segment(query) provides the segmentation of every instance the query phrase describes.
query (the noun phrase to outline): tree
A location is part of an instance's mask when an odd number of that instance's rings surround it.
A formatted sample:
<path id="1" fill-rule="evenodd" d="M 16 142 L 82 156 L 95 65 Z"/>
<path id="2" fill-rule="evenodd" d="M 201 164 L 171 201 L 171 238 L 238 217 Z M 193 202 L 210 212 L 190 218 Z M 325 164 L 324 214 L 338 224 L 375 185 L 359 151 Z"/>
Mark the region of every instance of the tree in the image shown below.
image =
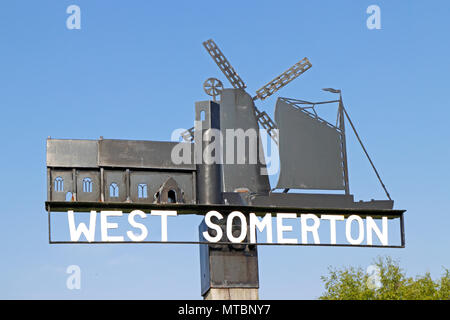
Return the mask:
<path id="1" fill-rule="evenodd" d="M 370 274 L 366 272 L 360 267 L 350 267 L 339 269 L 328 267 L 329 274 L 320 278 L 324 283 L 326 292 L 318 299 L 327 300 L 450 300 L 450 274 L 448 269 L 444 268 L 444 272 L 440 279 L 433 281 L 429 272 L 423 276 L 407 277 L 405 271 L 400 267 L 398 262 L 389 257 L 378 257 L 374 262 L 374 272 Z"/>

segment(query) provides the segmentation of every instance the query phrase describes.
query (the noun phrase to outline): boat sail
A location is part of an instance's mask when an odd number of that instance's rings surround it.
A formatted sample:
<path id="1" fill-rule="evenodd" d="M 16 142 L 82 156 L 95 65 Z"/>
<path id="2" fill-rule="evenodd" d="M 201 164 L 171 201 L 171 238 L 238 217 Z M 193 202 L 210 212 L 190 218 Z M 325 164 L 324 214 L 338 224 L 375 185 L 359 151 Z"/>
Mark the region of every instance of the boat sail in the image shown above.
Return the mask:
<path id="1" fill-rule="evenodd" d="M 345 167 L 345 133 L 338 127 L 319 117 L 311 105 L 303 103 L 305 101 L 283 98 L 277 100 L 275 112 L 275 120 L 279 129 L 280 174 L 276 189 L 305 189 L 328 190 L 346 190 Z"/>

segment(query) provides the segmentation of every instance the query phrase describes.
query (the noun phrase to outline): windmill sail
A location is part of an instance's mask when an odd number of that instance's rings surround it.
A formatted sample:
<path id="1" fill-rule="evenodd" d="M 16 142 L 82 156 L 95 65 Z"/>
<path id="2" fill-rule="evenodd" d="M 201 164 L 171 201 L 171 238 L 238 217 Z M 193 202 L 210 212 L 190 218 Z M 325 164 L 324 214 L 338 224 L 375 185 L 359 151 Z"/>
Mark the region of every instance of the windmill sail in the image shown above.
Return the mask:
<path id="1" fill-rule="evenodd" d="M 254 100 L 259 99 L 263 100 L 270 96 L 289 83 L 295 79 L 306 71 L 312 67 L 312 65 L 306 57 L 300 61 L 281 74 L 265 85 L 256 91 L 256 96 L 253 98 Z"/>
<path id="2" fill-rule="evenodd" d="M 280 173 L 277 188 L 333 190 L 345 190 L 342 142 L 343 134 L 339 128 L 319 117 L 314 113 L 309 112 L 307 108 L 299 108 L 289 99 L 279 98 L 276 105 L 275 118 L 279 131 Z"/>
<path id="3" fill-rule="evenodd" d="M 205 48 L 218 66 L 230 82 L 234 88 L 241 89 L 245 89 L 246 85 L 242 79 L 241 79 L 228 60 L 219 48 L 212 39 L 202 42 Z"/>

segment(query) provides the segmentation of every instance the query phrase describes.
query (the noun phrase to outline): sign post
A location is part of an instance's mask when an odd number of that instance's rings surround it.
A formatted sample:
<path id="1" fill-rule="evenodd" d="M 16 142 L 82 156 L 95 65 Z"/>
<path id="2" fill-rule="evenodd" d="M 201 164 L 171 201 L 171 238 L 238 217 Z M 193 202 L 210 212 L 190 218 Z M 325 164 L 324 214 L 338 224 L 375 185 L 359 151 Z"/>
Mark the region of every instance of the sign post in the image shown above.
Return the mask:
<path id="1" fill-rule="evenodd" d="M 47 200 L 49 244 L 143 243 L 150 244 L 198 244 L 200 249 L 201 295 L 206 299 L 235 299 L 250 300 L 259 298 L 258 245 L 330 246 L 403 248 L 405 243 L 403 210 L 393 210 L 393 202 L 382 183 L 389 200 L 355 201 L 349 189 L 344 120 L 344 114 L 350 120 L 341 99 L 321 102 L 279 98 L 276 103 L 275 122 L 265 113 L 256 108 L 255 101 L 264 99 L 309 69 L 311 65 L 306 57 L 257 91 L 257 95 L 253 97 L 247 93 L 245 84 L 213 41 L 203 43 L 208 52 L 234 87 L 225 90 L 219 80 L 209 79 L 205 89 L 216 101 L 195 102 L 195 126 L 183 133 L 184 142 L 169 142 L 101 139 L 97 140 L 73 140 L 47 139 Z M 205 216 L 198 228 L 198 240 L 173 240 L 168 231 L 168 221 L 182 214 L 193 214 Z M 281 171 L 277 187 L 271 190 L 268 178 L 269 169 L 264 156 L 262 133 L 264 129 L 280 150 Z M 67 212 L 70 240 L 55 240 L 52 236 L 52 214 L 58 212 Z M 147 226 L 135 220 L 136 215 L 144 219 L 149 216 L 160 216 L 161 240 L 149 240 Z M 338 103 L 338 123 L 334 125 L 318 116 L 315 106 Z M 108 236 L 108 229 L 117 228 L 117 223 L 108 222 L 109 217 L 122 217 L 127 214 L 128 231 L 122 236 Z M 399 220 L 399 240 L 395 245 L 390 242 L 390 224 Z M 344 193 L 292 193 L 291 189 L 340 190 Z M 89 225 L 75 222 L 75 213 L 89 213 Z M 96 236 L 96 225 L 100 224 L 101 234 Z M 367 152 L 353 126 L 350 122 L 367 156 Z M 266 242 L 256 239 L 265 234 Z M 371 163 L 381 183 L 381 179 L 369 157 Z M 321 237 L 328 232 L 327 241 Z"/>

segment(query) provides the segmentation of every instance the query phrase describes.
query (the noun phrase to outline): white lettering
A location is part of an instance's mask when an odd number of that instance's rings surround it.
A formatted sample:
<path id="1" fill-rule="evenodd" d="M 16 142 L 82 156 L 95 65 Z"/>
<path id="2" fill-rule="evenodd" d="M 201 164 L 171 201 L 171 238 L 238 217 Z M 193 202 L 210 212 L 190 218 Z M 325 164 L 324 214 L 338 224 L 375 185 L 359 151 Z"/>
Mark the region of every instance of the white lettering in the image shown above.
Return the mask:
<path id="1" fill-rule="evenodd" d="M 117 229 L 118 227 L 118 223 L 108 223 L 107 218 L 111 216 L 114 217 L 119 217 L 123 215 L 122 211 L 101 211 L 100 215 L 101 217 L 101 237 L 102 241 L 108 242 L 111 241 L 111 242 L 116 241 L 124 241 L 124 237 L 122 236 L 108 236 L 108 229 Z"/>
<path id="2" fill-rule="evenodd" d="M 301 217 L 301 225 L 302 243 L 307 245 L 308 241 L 308 232 L 311 232 L 313 236 L 314 244 L 320 244 L 320 240 L 318 232 L 318 229 L 320 225 L 320 220 L 316 215 L 312 214 L 302 214 Z M 313 225 L 309 226 L 307 223 L 308 219 L 314 220 Z"/>
<path id="3" fill-rule="evenodd" d="M 247 234 L 247 223 L 246 218 L 242 213 L 238 211 L 234 211 L 228 215 L 227 222 L 227 236 L 230 241 L 234 243 L 238 243 L 242 242 L 245 238 Z M 240 233 L 238 237 L 233 236 L 233 219 L 235 218 L 239 218 L 241 222 L 240 227 Z"/>
<path id="4" fill-rule="evenodd" d="M 342 221 L 344 220 L 344 216 L 342 215 L 321 215 L 321 219 L 328 220 L 330 221 L 330 240 L 331 244 L 336 244 L 336 221 L 340 220 Z"/>
<path id="5" fill-rule="evenodd" d="M 373 230 L 376 234 L 382 245 L 388 245 L 388 218 L 386 217 L 382 217 L 382 230 L 379 229 L 374 220 L 371 216 L 366 218 L 367 238 L 367 244 L 372 246 L 373 242 L 372 232 Z"/>
<path id="6" fill-rule="evenodd" d="M 128 216 L 128 221 L 131 226 L 135 228 L 137 228 L 141 230 L 141 234 L 137 235 L 131 231 L 127 231 L 127 236 L 131 239 L 129 240 L 135 241 L 137 242 L 142 241 L 146 238 L 148 234 L 148 230 L 145 225 L 142 224 L 135 221 L 135 216 L 138 215 L 142 218 L 144 219 L 147 217 L 145 213 L 143 211 L 139 210 L 133 210 Z"/>
<path id="7" fill-rule="evenodd" d="M 73 210 L 69 210 L 68 213 L 68 221 L 69 225 L 70 237 L 71 241 L 78 241 L 80 238 L 81 234 L 84 234 L 88 242 L 90 242 L 94 241 L 95 237 L 96 219 L 97 214 L 96 211 L 91 211 L 90 214 L 90 218 L 89 229 L 84 223 L 80 223 L 77 228 L 75 227 L 74 214 Z"/>
<path id="8" fill-rule="evenodd" d="M 283 219 L 296 219 L 297 215 L 294 213 L 279 213 L 276 218 L 277 224 L 277 242 L 279 243 L 283 243 L 287 244 L 291 243 L 294 244 L 298 243 L 298 240 L 294 238 L 284 238 L 283 233 L 283 232 L 287 232 L 292 231 L 292 226 L 284 226 L 283 223 Z"/>
<path id="9" fill-rule="evenodd" d="M 160 216 L 161 216 L 161 241 L 166 242 L 168 241 L 167 220 L 167 217 L 170 216 L 177 216 L 177 211 L 173 211 L 155 210 L 151 210 L 151 215 Z"/>
<path id="10" fill-rule="evenodd" d="M 351 244 L 358 245 L 362 243 L 364 239 L 364 223 L 362 218 L 358 216 L 354 215 L 351 215 L 346 221 L 346 237 L 347 241 Z M 352 238 L 351 232 L 352 222 L 355 221 L 358 223 L 358 237 L 355 239 Z"/>
<path id="11" fill-rule="evenodd" d="M 250 223 L 249 221 L 250 227 L 250 242 L 252 243 L 256 243 L 256 227 L 261 233 L 266 227 L 267 237 L 267 243 L 271 243 L 273 242 L 272 235 L 272 215 L 269 213 L 266 214 L 260 222 L 259 218 L 253 213 L 250 213 Z"/>

